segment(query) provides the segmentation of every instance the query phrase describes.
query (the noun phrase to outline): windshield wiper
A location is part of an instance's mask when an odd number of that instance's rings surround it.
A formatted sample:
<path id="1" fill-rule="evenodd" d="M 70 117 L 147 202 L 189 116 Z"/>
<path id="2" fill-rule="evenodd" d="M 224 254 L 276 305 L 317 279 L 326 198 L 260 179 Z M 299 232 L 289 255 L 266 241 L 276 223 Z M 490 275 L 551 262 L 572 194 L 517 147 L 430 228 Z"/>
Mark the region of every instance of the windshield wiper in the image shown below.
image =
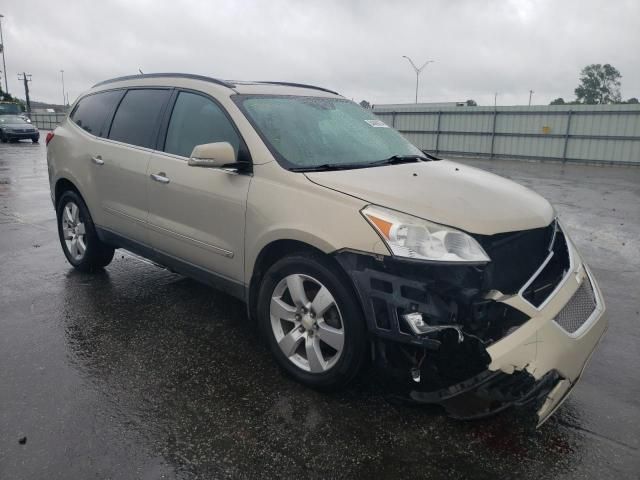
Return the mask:
<path id="1" fill-rule="evenodd" d="M 367 165 L 369 166 L 392 165 L 406 163 L 412 163 L 417 162 L 430 161 L 430 159 L 425 156 L 421 155 L 393 155 L 393 156 L 380 160 L 368 163 Z"/>
<path id="2" fill-rule="evenodd" d="M 366 168 L 387 165 L 391 165 L 405 163 L 409 163 L 425 161 L 431 160 L 425 156 L 419 155 L 394 155 L 386 159 L 369 162 L 348 163 L 324 164 L 305 167 L 296 167 L 288 169 L 295 172 L 305 172 L 328 171 L 355 169 Z"/>
<path id="3" fill-rule="evenodd" d="M 350 169 L 365 168 L 371 165 L 368 163 L 363 163 L 342 163 L 330 164 L 326 163 L 324 164 L 316 165 L 305 167 L 294 167 L 289 169 L 290 171 L 299 172 L 307 172 L 326 171 L 345 170 Z"/>

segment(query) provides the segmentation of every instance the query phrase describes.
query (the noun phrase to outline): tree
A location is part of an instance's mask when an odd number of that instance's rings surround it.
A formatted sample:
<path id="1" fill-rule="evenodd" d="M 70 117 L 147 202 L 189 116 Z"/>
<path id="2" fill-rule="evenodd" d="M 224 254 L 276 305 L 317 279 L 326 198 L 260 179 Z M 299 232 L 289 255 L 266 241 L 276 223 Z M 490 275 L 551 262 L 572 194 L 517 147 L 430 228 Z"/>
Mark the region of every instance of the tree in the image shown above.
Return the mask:
<path id="1" fill-rule="evenodd" d="M 18 99 L 18 98 L 4 92 L 1 86 L 0 87 L 0 99 L 1 101 L 12 102 L 17 103 L 23 106 L 23 111 L 24 109 L 24 102 Z"/>
<path id="2" fill-rule="evenodd" d="M 639 98 L 632 97 L 625 102 L 628 104 L 639 104 L 640 102 L 638 99 Z"/>
<path id="3" fill-rule="evenodd" d="M 592 64 L 583 68 L 580 77 L 580 84 L 575 90 L 575 92 L 578 102 L 585 104 L 608 104 L 621 102 L 620 85 L 621 74 L 616 68 L 609 64 Z"/>
<path id="4" fill-rule="evenodd" d="M 369 102 L 365 100 L 363 100 L 360 102 L 360 106 L 366 109 L 371 109 L 371 106 Z"/>
<path id="5" fill-rule="evenodd" d="M 469 106 L 473 106 L 473 107 L 477 106 L 477 102 L 476 101 L 472 99 L 469 99 L 466 101 L 466 105 Z"/>
<path id="6" fill-rule="evenodd" d="M 566 103 L 562 97 L 559 97 L 550 102 L 550 105 L 565 105 Z"/>

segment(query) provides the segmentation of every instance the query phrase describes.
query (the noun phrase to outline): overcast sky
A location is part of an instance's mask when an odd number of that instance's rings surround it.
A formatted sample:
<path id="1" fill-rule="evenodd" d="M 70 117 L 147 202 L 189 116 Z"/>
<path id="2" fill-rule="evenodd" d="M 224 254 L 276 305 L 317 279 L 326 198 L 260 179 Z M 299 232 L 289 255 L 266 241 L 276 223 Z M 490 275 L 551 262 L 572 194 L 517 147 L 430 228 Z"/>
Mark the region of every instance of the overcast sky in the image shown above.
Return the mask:
<path id="1" fill-rule="evenodd" d="M 640 0 L 584 0 L 529 0 L 315 1 L 290 0 L 244 1 L 215 1 L 107 0 L 91 1 L 11 0 L 0 5 L 10 92 L 24 98 L 23 85 L 17 81 L 17 72 L 32 73 L 31 98 L 58 103 L 62 102 L 61 68 L 71 100 L 99 80 L 127 74 L 169 71 L 196 73 L 228 79 L 278 80 L 317 84 L 330 88 L 358 101 L 365 98 L 372 103 L 398 103 L 414 101 L 415 74 L 402 55 L 409 55 L 418 63 L 433 59 L 420 77 L 420 101 L 457 101 L 472 98 L 482 105 L 492 105 L 494 92 L 499 92 L 498 105 L 527 104 L 530 89 L 534 89 L 533 103 L 546 104 L 557 96 L 572 100 L 580 69 L 589 63 L 610 63 L 622 72 L 622 98 L 640 97 Z"/>

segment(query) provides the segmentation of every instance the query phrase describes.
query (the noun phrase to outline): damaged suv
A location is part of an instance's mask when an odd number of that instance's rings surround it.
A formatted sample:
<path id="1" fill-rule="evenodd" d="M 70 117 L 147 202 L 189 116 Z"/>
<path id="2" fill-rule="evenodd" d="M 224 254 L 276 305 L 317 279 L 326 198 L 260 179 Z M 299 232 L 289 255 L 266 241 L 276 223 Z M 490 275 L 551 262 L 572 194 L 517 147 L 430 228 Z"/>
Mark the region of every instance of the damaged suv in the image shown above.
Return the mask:
<path id="1" fill-rule="evenodd" d="M 548 201 L 524 187 L 490 173 L 428 155 L 360 106 L 327 89 L 291 83 L 225 81 L 187 74 L 152 74 L 118 78 L 97 84 L 75 103 L 68 118 L 47 136 L 49 177 L 61 245 L 68 262 L 81 271 L 93 271 L 109 264 L 117 247 L 130 250 L 170 269 L 215 286 L 247 302 L 250 317 L 257 321 L 277 362 L 298 381 L 318 389 L 336 389 L 349 383 L 371 359 L 412 401 L 442 404 L 453 417 L 470 418 L 491 414 L 511 406 L 535 407 L 540 424 L 559 406 L 575 385 L 606 327 L 602 294 Z"/>

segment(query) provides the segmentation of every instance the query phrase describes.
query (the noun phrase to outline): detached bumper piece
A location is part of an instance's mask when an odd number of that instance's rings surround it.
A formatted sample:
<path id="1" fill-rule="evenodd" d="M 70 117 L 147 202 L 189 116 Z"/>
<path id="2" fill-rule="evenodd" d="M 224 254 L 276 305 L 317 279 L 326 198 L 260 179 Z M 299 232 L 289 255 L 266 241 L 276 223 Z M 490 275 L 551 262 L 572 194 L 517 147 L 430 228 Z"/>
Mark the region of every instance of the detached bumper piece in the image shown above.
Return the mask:
<path id="1" fill-rule="evenodd" d="M 512 407 L 519 408 L 530 408 L 538 410 L 542 407 L 551 391 L 563 380 L 557 371 L 550 371 L 537 381 L 527 371 L 521 370 L 509 375 L 501 371 L 486 371 L 466 381 L 435 392 L 426 392 L 414 391 L 410 392 L 410 399 L 416 403 L 441 404 L 452 418 L 463 420 L 473 420 L 490 416 Z"/>

